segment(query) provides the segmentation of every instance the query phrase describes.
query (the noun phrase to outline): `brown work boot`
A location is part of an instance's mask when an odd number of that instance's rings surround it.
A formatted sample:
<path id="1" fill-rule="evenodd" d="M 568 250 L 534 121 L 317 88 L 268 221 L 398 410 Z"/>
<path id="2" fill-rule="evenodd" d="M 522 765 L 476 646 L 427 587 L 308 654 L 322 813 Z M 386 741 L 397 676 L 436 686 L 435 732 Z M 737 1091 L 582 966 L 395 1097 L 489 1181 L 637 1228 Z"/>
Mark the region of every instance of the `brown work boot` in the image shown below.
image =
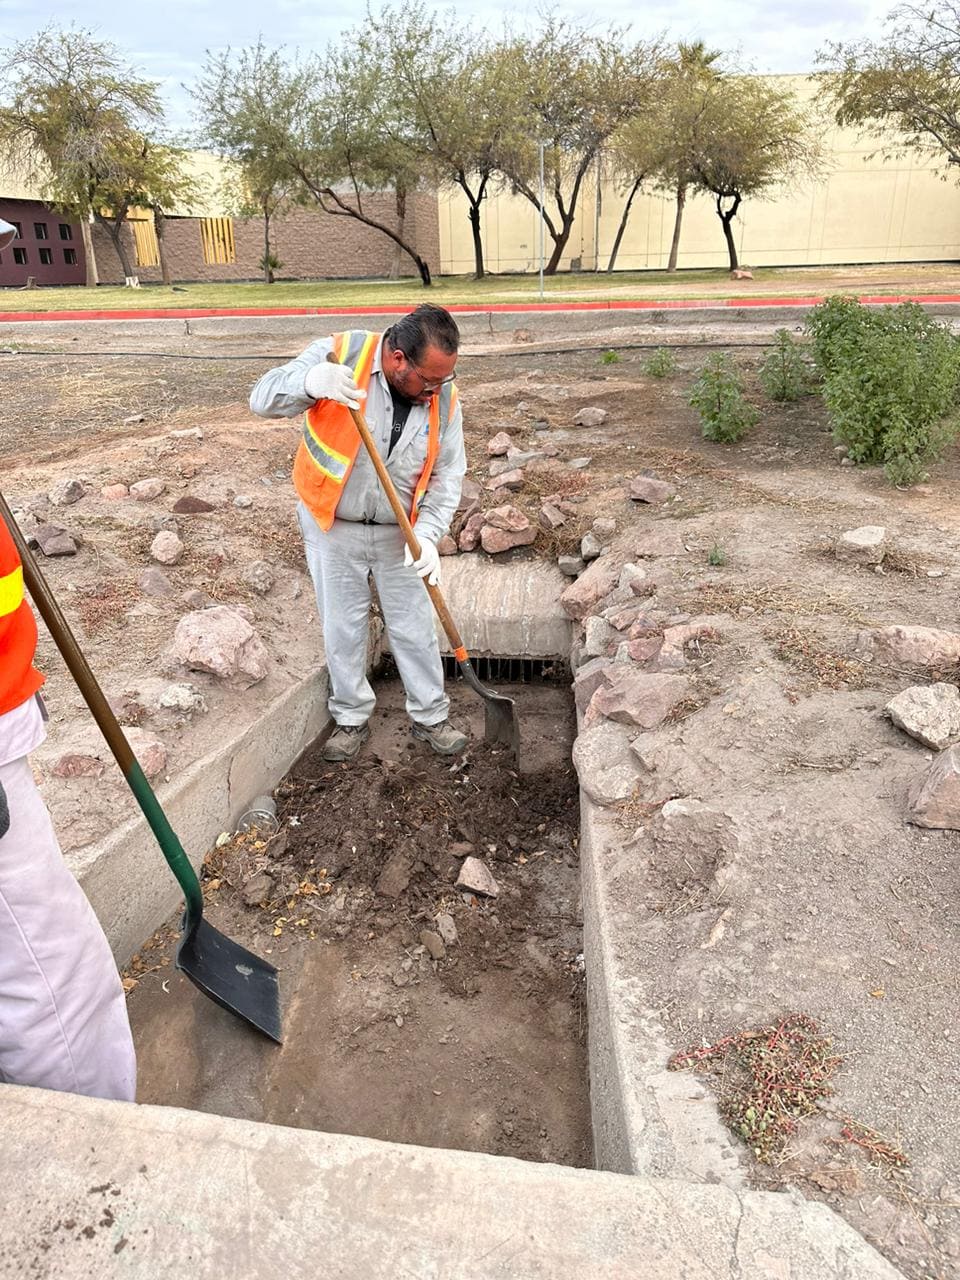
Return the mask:
<path id="1" fill-rule="evenodd" d="M 438 754 L 447 756 L 458 754 L 464 750 L 468 742 L 467 735 L 452 726 L 447 719 L 432 725 L 426 725 L 414 722 L 412 728 L 413 737 L 426 742 Z"/>
<path id="2" fill-rule="evenodd" d="M 365 723 L 361 725 L 337 725 L 322 749 L 322 758 L 328 762 L 343 762 L 354 759 L 369 736 L 369 726 Z"/>

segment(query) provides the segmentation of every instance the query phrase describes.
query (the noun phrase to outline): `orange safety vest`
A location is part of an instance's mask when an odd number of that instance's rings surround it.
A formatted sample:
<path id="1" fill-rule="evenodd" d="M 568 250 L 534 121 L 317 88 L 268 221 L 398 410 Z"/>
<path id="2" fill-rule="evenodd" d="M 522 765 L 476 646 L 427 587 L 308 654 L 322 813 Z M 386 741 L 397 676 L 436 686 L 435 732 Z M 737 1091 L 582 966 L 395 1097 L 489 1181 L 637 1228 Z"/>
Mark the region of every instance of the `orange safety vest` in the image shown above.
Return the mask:
<path id="1" fill-rule="evenodd" d="M 0 715 L 17 708 L 35 694 L 45 679 L 32 665 L 37 643 L 37 626 L 29 604 L 25 598 L 21 560 L 6 524 L 0 517 Z"/>
<path id="2" fill-rule="evenodd" d="M 321 529 L 329 530 L 333 523 L 337 506 L 361 446 L 361 441 L 347 406 L 328 400 L 319 400 L 305 414 L 302 439 L 294 461 L 293 482 L 298 495 L 311 512 Z M 446 427 L 457 403 L 456 387 L 452 383 L 443 385 L 430 399 L 427 455 L 416 485 L 410 516 L 411 523 L 415 523 L 439 452 L 441 431 Z M 333 350 L 340 362 L 350 367 L 358 387 L 366 392 L 371 379 L 375 354 L 381 334 L 364 331 L 350 331 L 333 335 Z"/>

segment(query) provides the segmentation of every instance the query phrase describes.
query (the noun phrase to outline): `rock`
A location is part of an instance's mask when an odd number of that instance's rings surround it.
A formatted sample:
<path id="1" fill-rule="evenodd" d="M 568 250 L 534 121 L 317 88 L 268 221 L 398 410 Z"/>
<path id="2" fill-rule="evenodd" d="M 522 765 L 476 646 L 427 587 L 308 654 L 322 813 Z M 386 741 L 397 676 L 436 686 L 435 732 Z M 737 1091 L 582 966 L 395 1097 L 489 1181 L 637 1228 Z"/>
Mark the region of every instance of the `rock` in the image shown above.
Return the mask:
<path id="1" fill-rule="evenodd" d="M 615 605 L 604 611 L 603 616 L 616 631 L 624 631 L 632 627 L 642 615 L 643 606 L 639 604 Z"/>
<path id="2" fill-rule="evenodd" d="M 138 728 L 128 728 L 126 732 L 127 739 L 146 777 L 152 779 L 162 775 L 167 765 L 168 752 L 165 744 L 157 738 Z"/>
<path id="3" fill-rule="evenodd" d="M 960 740 L 960 690 L 955 684 L 937 683 L 932 685 L 908 688 L 897 695 L 886 705 L 885 711 L 895 725 L 928 747 L 940 751 Z"/>
<path id="4" fill-rule="evenodd" d="M 749 269 L 743 268 L 736 268 L 730 272 L 730 278 L 733 280 L 753 280 L 753 273 Z"/>
<path id="5" fill-rule="evenodd" d="M 58 482 L 49 493 L 48 497 L 51 503 L 56 506 L 66 506 L 74 504 L 83 498 L 85 491 L 82 482 L 77 479 L 66 479 Z"/>
<path id="6" fill-rule="evenodd" d="M 275 574 L 270 564 L 262 560 L 252 562 L 246 566 L 241 575 L 243 583 L 260 595 L 266 595 L 275 585 Z"/>
<path id="7" fill-rule="evenodd" d="M 137 699 L 135 694 L 125 692 L 107 699 L 111 708 L 121 725 L 130 726 L 138 726 L 147 715 L 147 710 Z"/>
<path id="8" fill-rule="evenodd" d="M 266 904 L 271 898 L 274 888 L 273 878 L 268 871 L 262 871 L 245 881 L 241 890 L 242 899 L 245 905 L 252 908 Z"/>
<path id="9" fill-rule="evenodd" d="M 480 542 L 481 534 L 485 521 L 485 513 L 478 512 L 468 518 L 461 529 L 458 540 L 459 549 L 464 552 L 474 551 Z"/>
<path id="10" fill-rule="evenodd" d="M 507 433 L 501 431 L 487 441 L 487 452 L 489 457 L 498 457 L 505 456 L 508 450 L 512 445 L 512 439 Z"/>
<path id="11" fill-rule="evenodd" d="M 587 562 L 597 559 L 602 553 L 603 547 L 596 535 L 589 531 L 582 539 L 580 549 L 582 559 Z"/>
<path id="12" fill-rule="evenodd" d="M 253 504 L 253 499 L 246 495 L 238 495 L 233 499 L 233 504 L 236 508 L 243 509 L 249 509 Z"/>
<path id="13" fill-rule="evenodd" d="M 582 470 L 587 468 L 593 459 L 589 456 L 572 458 L 567 464 L 570 469 L 575 470 Z"/>
<path id="14" fill-rule="evenodd" d="M 666 627 L 663 632 L 662 641 L 655 666 L 656 671 L 680 670 L 686 666 L 685 650 L 687 645 L 702 639 L 714 641 L 720 637 L 713 624 L 702 621 L 695 621 Z"/>
<path id="15" fill-rule="evenodd" d="M 485 514 L 485 521 L 487 525 L 510 532 L 525 532 L 531 528 L 531 523 L 527 516 L 515 506 L 509 505 L 499 507 L 488 510 Z"/>
<path id="16" fill-rule="evenodd" d="M 77 540 L 61 527 L 51 523 L 37 523 L 33 535 L 27 540 L 38 547 L 44 556 L 51 557 L 76 555 L 78 549 Z"/>
<path id="17" fill-rule="evenodd" d="M 672 498 L 676 492 L 675 487 L 666 482 L 642 475 L 637 475 L 630 482 L 629 496 L 631 500 L 644 502 L 650 504 L 660 504 Z"/>
<path id="18" fill-rule="evenodd" d="M 204 698 L 193 686 L 185 683 L 169 684 L 155 699 L 155 706 L 159 709 L 167 709 L 185 712 L 201 711 L 205 712 L 207 708 Z"/>
<path id="19" fill-rule="evenodd" d="M 896 664 L 906 664 L 937 669 L 960 665 L 960 634 L 922 626 L 897 625 L 861 631 L 857 637 L 855 649 L 866 657 Z"/>
<path id="20" fill-rule="evenodd" d="M 950 830 L 960 830 L 960 747 L 954 746 L 943 751 L 926 772 L 914 785 L 909 794 L 910 821 L 923 827 Z"/>
<path id="21" fill-rule="evenodd" d="M 576 578 L 582 573 L 585 568 L 585 562 L 579 555 L 565 554 L 558 557 L 558 567 L 564 575 L 572 578 Z"/>
<path id="22" fill-rule="evenodd" d="M 164 482 L 159 478 L 148 478 L 136 482 L 130 486 L 129 493 L 136 501 L 142 502 L 154 500 L 164 492 L 166 487 Z"/>
<path id="23" fill-rule="evenodd" d="M 618 589 L 628 589 L 635 594 L 638 594 L 638 589 L 644 588 L 647 582 L 647 574 L 645 569 L 638 565 L 628 562 L 623 565 L 618 581 Z"/>
<path id="24" fill-rule="evenodd" d="M 204 609 L 213 604 L 212 598 L 198 589 L 194 588 L 186 591 L 182 594 L 181 598 L 184 604 L 191 610 L 195 611 Z"/>
<path id="25" fill-rule="evenodd" d="M 611 663 L 605 657 L 598 657 L 583 664 L 577 669 L 573 685 L 576 708 L 581 713 L 585 712 L 597 689 L 606 686 L 607 676 L 611 669 Z"/>
<path id="26" fill-rule="evenodd" d="M 496 898 L 499 894 L 499 887 L 492 874 L 487 867 L 480 859 L 471 856 L 466 858 L 461 867 L 456 883 L 457 887 L 487 897 Z"/>
<path id="27" fill-rule="evenodd" d="M 198 427 L 172 430 L 169 434 L 172 439 L 191 439 L 202 440 L 204 437 L 202 429 Z"/>
<path id="28" fill-rule="evenodd" d="M 264 678 L 268 669 L 268 654 L 260 638 L 248 621 L 236 609 L 221 605 L 184 615 L 175 629 L 172 655 L 174 660 L 194 670 L 205 671 L 224 679 L 243 677 L 247 682 L 254 683 Z"/>
<path id="29" fill-rule="evenodd" d="M 663 643 L 662 636 L 656 635 L 632 639 L 628 641 L 625 647 L 626 654 L 630 661 L 643 665 L 658 657 Z"/>
<path id="30" fill-rule="evenodd" d="M 472 505 L 480 500 L 483 491 L 479 483 L 468 476 L 465 476 L 462 482 L 461 489 L 461 494 L 457 510 L 462 511 L 466 510 Z"/>
<path id="31" fill-rule="evenodd" d="M 659 725 L 689 693 L 692 687 L 688 678 L 682 675 L 642 673 L 628 667 L 615 665 L 608 675 L 604 685 L 597 689 L 587 710 L 620 723 L 636 725 L 645 729 L 652 729 Z"/>
<path id="32" fill-rule="evenodd" d="M 177 514 L 196 514 L 207 513 L 216 509 L 213 504 L 201 498 L 190 495 L 184 495 L 175 502 L 172 510 Z"/>
<path id="33" fill-rule="evenodd" d="M 442 556 L 455 556 L 458 552 L 457 542 L 448 534 L 440 539 L 437 545 L 438 552 Z"/>
<path id="34" fill-rule="evenodd" d="M 126 485 L 118 483 L 101 487 L 100 496 L 107 500 L 112 501 L 121 500 L 129 496 L 129 490 Z"/>
<path id="35" fill-rule="evenodd" d="M 512 463 L 515 468 L 523 468 L 533 462 L 543 460 L 546 455 L 544 452 L 536 450 L 530 451 L 524 451 L 514 446 L 508 450 L 506 461 Z"/>
<path id="36" fill-rule="evenodd" d="M 573 762 L 582 788 L 592 802 L 601 806 L 611 806 L 630 798 L 634 793 L 640 770 L 630 751 L 628 733 L 624 728 L 609 721 L 602 721 L 580 732 L 573 746 Z"/>
<path id="37" fill-rule="evenodd" d="M 123 425 L 133 425 L 143 423 L 146 417 L 142 414 L 135 414 L 123 419 Z"/>
<path id="38" fill-rule="evenodd" d="M 143 593 L 155 597 L 168 597 L 176 594 L 176 588 L 164 572 L 157 567 L 148 567 L 140 576 L 138 580 L 138 586 Z"/>
<path id="39" fill-rule="evenodd" d="M 488 473 L 490 477 L 495 478 L 506 473 L 517 470 L 517 465 L 510 459 L 505 457 L 495 459 L 488 464 Z M 489 489 L 491 485 L 487 484 L 485 487 Z"/>
<path id="40" fill-rule="evenodd" d="M 163 530 L 156 535 L 151 545 L 150 553 L 154 560 L 167 565 L 174 565 L 180 561 L 185 550 L 184 545 L 177 534 L 169 530 Z"/>
<path id="41" fill-rule="evenodd" d="M 598 407 L 584 407 L 577 411 L 573 418 L 575 425 L 592 428 L 597 427 L 603 424 L 608 416 L 606 410 Z"/>
<path id="42" fill-rule="evenodd" d="M 639 558 L 664 558 L 681 556 L 685 554 L 685 550 L 680 534 L 673 530 L 652 529 L 640 536 L 634 548 L 634 554 Z"/>
<path id="43" fill-rule="evenodd" d="M 394 899 L 399 898 L 407 888 L 411 879 L 412 867 L 410 861 L 405 854 L 397 852 L 390 857 L 383 867 L 374 890 L 377 895 Z"/>
<path id="44" fill-rule="evenodd" d="M 882 563 L 886 549 L 886 529 L 879 526 L 864 526 L 841 533 L 834 551 L 838 560 L 868 565 L 876 565 Z"/>
<path id="45" fill-rule="evenodd" d="M 529 330 L 521 328 L 515 331 L 513 337 L 513 342 L 517 344 L 521 343 L 525 344 L 533 342 L 534 339 L 532 334 Z"/>
<path id="46" fill-rule="evenodd" d="M 567 517 L 556 507 L 549 503 L 544 503 L 541 508 L 539 518 L 541 526 L 549 530 L 554 530 L 561 527 L 565 524 Z"/>
<path id="47" fill-rule="evenodd" d="M 504 489 L 512 491 L 520 491 L 524 485 L 524 474 L 522 470 L 514 469 L 500 474 L 486 483 L 485 488 L 489 490 L 494 489 Z"/>
<path id="48" fill-rule="evenodd" d="M 603 618 L 597 615 L 591 615 L 585 619 L 585 635 L 583 645 L 583 654 L 588 658 L 596 658 L 606 655 L 609 647 L 614 644 L 619 638 L 608 622 Z"/>
<path id="49" fill-rule="evenodd" d="M 615 519 L 607 517 L 599 517 L 594 520 L 592 527 L 592 531 L 597 538 L 603 542 L 607 542 L 615 536 L 617 525 Z"/>
<path id="50" fill-rule="evenodd" d="M 434 961 L 438 961 L 446 957 L 446 948 L 443 940 L 439 934 L 425 929 L 420 932 L 419 939 L 420 943 L 426 950 Z"/>
<path id="51" fill-rule="evenodd" d="M 54 776 L 64 779 L 82 777 L 100 777 L 104 770 L 104 762 L 97 757 L 85 754 L 68 752 L 61 756 L 52 767 L 51 772 Z"/>
<path id="52" fill-rule="evenodd" d="M 586 616 L 594 604 L 615 588 L 619 574 L 619 567 L 611 556 L 602 556 L 591 564 L 581 576 L 564 591 L 560 597 L 561 606 L 569 617 L 580 620 Z"/>
<path id="53" fill-rule="evenodd" d="M 530 545 L 536 540 L 537 530 L 532 526 L 525 530 L 508 531 L 488 524 L 483 527 L 481 534 L 481 543 L 483 550 L 489 554 L 498 554 L 525 545 Z"/>
<path id="54" fill-rule="evenodd" d="M 458 934 L 455 922 L 453 916 L 446 912 L 439 912 L 436 917 L 437 928 L 441 938 L 446 947 L 450 947 L 458 943 Z"/>

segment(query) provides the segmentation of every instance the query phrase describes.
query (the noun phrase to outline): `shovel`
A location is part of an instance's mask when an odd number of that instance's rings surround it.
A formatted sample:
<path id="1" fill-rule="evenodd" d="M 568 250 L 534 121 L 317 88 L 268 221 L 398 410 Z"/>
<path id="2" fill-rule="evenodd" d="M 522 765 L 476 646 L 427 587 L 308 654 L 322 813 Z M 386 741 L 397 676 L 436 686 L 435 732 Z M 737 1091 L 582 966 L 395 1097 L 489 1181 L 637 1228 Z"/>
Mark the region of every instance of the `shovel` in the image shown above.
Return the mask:
<path id="1" fill-rule="evenodd" d="M 0 493 L 0 513 L 7 524 L 21 557 L 25 582 L 36 605 L 137 800 L 183 893 L 186 905 L 175 965 L 208 997 L 278 1043 L 282 1040 L 277 969 L 224 935 L 204 919 L 202 890 L 192 866 L 170 825 L 92 671 L 20 531 L 7 504 Z"/>
<path id="2" fill-rule="evenodd" d="M 481 683 L 471 663 L 468 653 L 439 588 L 424 581 L 424 585 L 453 650 L 454 655 L 464 680 L 478 696 L 485 701 L 485 739 L 488 743 L 505 745 L 510 749 L 519 768 L 520 737 L 514 700 L 490 689 Z M 414 560 L 420 559 L 421 549 L 410 521 L 403 507 L 361 411 L 350 409 L 351 416 L 374 466 Z M 340 363 L 331 352 L 326 359 L 332 363 Z"/>

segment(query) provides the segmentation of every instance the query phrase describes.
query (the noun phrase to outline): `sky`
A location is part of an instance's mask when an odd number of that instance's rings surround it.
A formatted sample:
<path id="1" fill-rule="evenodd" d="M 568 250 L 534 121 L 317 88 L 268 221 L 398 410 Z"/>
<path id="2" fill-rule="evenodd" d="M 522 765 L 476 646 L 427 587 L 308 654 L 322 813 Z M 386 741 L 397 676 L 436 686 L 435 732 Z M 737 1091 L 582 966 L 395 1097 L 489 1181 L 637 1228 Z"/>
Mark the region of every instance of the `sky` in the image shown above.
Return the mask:
<path id="1" fill-rule="evenodd" d="M 207 52 L 252 45 L 262 35 L 266 44 L 322 51 L 362 17 L 363 7 L 342 0 L 218 0 L 140 0 L 118 5 L 115 0 L 0 0 L 4 40 L 15 41 L 30 37 L 46 24 L 83 26 L 119 46 L 142 72 L 161 83 L 170 126 L 179 131 L 191 127 L 189 84 L 198 76 Z M 657 0 L 641 5 L 623 0 L 610 0 L 602 9 L 587 0 L 567 0 L 552 6 L 558 13 L 583 21 L 595 21 L 602 11 L 603 21 L 631 26 L 639 37 L 666 33 L 672 39 L 703 40 L 711 47 L 734 53 L 741 68 L 764 73 L 792 73 L 813 70 L 816 53 L 829 42 L 877 37 L 894 0 L 726 0 Z M 535 23 L 539 6 L 501 0 L 459 0 L 456 12 L 474 28 L 499 32 L 507 18 L 512 24 Z"/>

